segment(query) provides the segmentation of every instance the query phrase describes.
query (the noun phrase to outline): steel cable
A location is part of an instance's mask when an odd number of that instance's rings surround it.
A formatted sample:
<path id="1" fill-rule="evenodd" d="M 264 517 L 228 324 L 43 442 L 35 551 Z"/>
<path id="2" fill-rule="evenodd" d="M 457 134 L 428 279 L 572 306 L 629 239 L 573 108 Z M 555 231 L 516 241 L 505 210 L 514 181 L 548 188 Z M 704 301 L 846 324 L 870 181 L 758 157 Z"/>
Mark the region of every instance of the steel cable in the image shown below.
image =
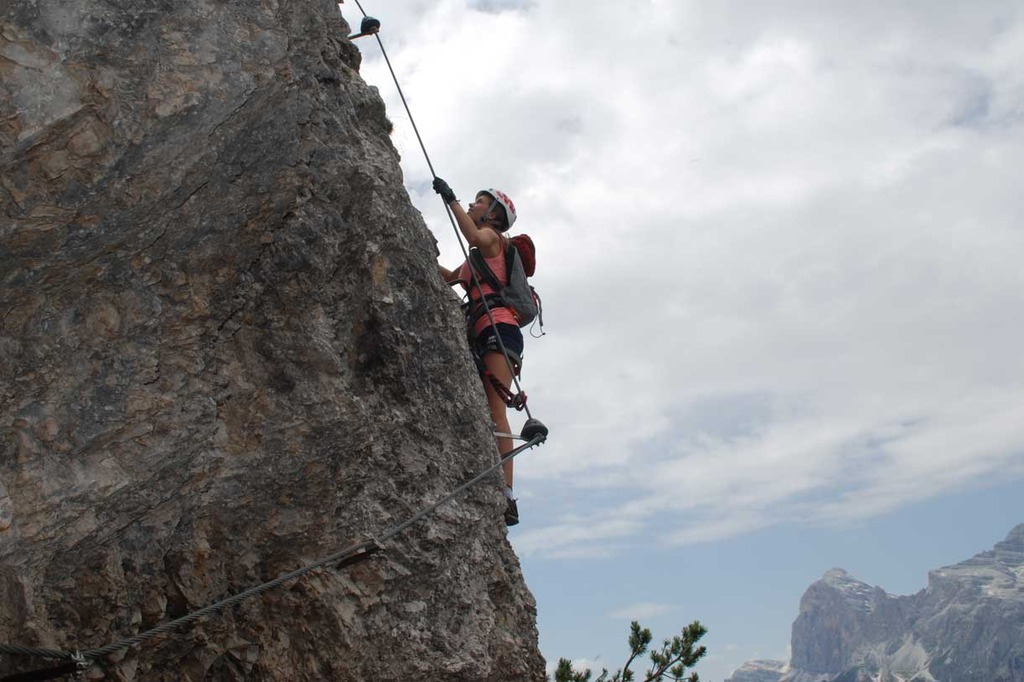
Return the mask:
<path id="1" fill-rule="evenodd" d="M 538 434 L 527 442 L 511 451 L 490 466 L 437 501 L 424 507 L 408 519 L 386 530 L 375 538 L 331 554 L 284 575 L 253 587 L 146 631 L 99 648 L 73 652 L 43 648 L 27 647 L 0 643 L 0 653 L 72 661 L 83 658 L 93 660 L 129 648 L 193 622 L 199 619 L 274 588 L 288 581 L 299 578 L 316 569 L 331 564 L 347 565 L 366 558 L 382 549 L 381 543 L 397 535 L 438 508 L 450 502 L 503 465 L 526 450 L 543 443 L 546 439 L 546 434 Z"/>
<path id="2" fill-rule="evenodd" d="M 469 267 L 473 286 L 477 290 L 491 326 L 495 331 L 495 339 L 508 367 L 513 382 L 516 388 L 517 393 L 522 394 L 522 389 L 511 359 L 501 337 L 497 332 L 496 323 L 474 267 Z M 429 169 L 432 177 L 437 177 L 432 163 L 398 79 L 378 32 L 373 34 L 376 39 L 407 114 L 420 147 Z M 469 262 L 469 254 L 452 212 L 448 204 L 444 203 L 445 209 L 465 259 Z M 529 406 L 524 401 L 523 408 L 528 418 L 533 419 Z M 355 0 L 357 6 L 364 17 L 368 17 L 359 0 Z"/>

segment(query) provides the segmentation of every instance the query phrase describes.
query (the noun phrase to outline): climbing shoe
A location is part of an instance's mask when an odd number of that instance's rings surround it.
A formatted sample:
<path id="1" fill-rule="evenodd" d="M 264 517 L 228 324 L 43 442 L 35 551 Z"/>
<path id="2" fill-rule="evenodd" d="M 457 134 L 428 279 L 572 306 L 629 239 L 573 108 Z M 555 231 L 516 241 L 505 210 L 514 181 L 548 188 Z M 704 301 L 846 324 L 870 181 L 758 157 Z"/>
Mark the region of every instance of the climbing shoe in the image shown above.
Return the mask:
<path id="1" fill-rule="evenodd" d="M 519 523 L 519 517 L 517 505 L 515 500 L 509 497 L 507 498 L 507 506 L 504 515 L 506 526 L 513 526 Z"/>

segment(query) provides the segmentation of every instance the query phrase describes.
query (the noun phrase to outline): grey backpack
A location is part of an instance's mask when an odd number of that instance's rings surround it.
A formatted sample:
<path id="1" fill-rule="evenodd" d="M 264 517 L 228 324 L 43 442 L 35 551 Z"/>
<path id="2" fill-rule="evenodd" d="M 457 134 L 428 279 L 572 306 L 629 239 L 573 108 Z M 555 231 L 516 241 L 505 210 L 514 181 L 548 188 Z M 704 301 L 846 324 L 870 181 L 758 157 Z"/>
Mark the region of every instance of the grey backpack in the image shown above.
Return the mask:
<path id="1" fill-rule="evenodd" d="M 481 280 L 490 286 L 496 291 L 484 297 L 489 308 L 504 307 L 511 310 L 520 327 L 528 326 L 537 318 L 543 329 L 543 322 L 540 299 L 534 288 L 529 282 L 520 249 L 528 247 L 531 275 L 533 269 L 534 257 L 532 240 L 525 235 L 518 235 L 508 241 L 505 250 L 506 271 L 508 275 L 507 285 L 500 282 L 478 249 L 474 247 L 470 249 L 469 260 L 471 266 Z M 468 321 L 471 329 L 482 315 L 487 313 L 480 300 L 471 302 L 467 312 Z"/>

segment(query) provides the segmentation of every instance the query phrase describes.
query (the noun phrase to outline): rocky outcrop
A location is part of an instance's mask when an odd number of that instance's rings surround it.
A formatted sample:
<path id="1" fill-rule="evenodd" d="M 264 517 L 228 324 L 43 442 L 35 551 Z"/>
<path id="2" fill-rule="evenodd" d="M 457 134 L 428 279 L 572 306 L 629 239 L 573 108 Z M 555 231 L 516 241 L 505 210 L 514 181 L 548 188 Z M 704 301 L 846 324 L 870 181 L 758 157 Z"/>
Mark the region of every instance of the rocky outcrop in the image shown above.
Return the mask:
<path id="1" fill-rule="evenodd" d="M 437 276 L 433 242 L 405 192 L 382 101 L 357 75 L 360 57 L 334 2 L 165 0 L 15 0 L 0 5 L 0 593 L 0 641 L 67 650 L 96 648 L 157 625 L 390 528 L 496 460 L 479 383 L 468 359 L 459 312 Z M 498 475 L 388 542 L 383 553 L 344 570 L 324 569 L 92 667 L 89 680 L 540 680 L 545 666 L 537 648 L 535 608 L 505 534 Z M 46 663 L 0 655 L 0 674 Z"/>
<path id="2" fill-rule="evenodd" d="M 982 553 L 967 561 L 930 572 L 928 588 L 918 596 L 919 606 L 914 615 L 913 631 L 924 648 L 932 654 L 929 669 L 937 680 L 961 680 L 965 682 L 1024 682 L 1024 523 L 1014 528 L 1003 542 L 997 543 L 992 551 Z"/>
<path id="3" fill-rule="evenodd" d="M 800 612 L 792 627 L 792 668 L 813 675 L 830 674 L 843 669 L 865 643 L 875 644 L 887 642 L 901 633 L 905 624 L 901 603 L 879 588 L 873 588 L 855 579 L 841 569 L 832 569 L 819 581 L 811 585 L 801 599 Z"/>
<path id="4" fill-rule="evenodd" d="M 734 672 L 725 682 L 780 682 L 786 671 L 787 666 L 784 662 L 771 660 L 754 660 L 746 663 Z"/>
<path id="5" fill-rule="evenodd" d="M 792 632 L 792 661 L 781 682 L 1024 682 L 1024 523 L 1012 529 L 1005 541 L 967 561 L 930 572 L 928 587 L 915 595 L 896 597 L 858 581 L 840 569 L 833 569 L 806 590 Z"/>

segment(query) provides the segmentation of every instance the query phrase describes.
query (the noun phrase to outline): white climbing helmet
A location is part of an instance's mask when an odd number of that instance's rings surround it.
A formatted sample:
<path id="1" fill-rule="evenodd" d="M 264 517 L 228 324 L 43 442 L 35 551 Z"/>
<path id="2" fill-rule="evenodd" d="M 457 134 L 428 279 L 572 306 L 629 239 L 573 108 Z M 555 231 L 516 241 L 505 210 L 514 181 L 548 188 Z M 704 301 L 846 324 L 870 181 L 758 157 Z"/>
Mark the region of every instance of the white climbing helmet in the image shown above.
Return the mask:
<path id="1" fill-rule="evenodd" d="M 492 199 L 500 204 L 505 210 L 509 229 L 514 223 L 517 216 L 515 206 L 512 200 L 502 191 L 491 188 L 490 189 L 480 190 L 477 194 L 478 197 L 483 194 L 489 195 Z"/>

